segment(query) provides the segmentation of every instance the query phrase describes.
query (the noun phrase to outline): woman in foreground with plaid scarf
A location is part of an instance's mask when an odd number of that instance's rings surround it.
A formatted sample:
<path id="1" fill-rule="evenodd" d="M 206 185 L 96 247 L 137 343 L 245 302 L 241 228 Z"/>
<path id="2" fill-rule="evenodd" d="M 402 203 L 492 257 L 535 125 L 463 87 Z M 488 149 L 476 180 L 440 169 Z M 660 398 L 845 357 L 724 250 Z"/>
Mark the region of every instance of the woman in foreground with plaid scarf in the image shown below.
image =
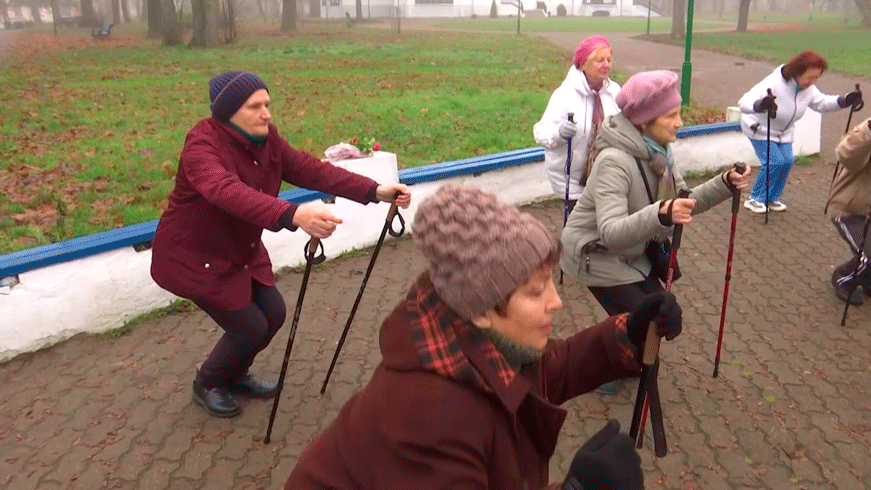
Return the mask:
<path id="1" fill-rule="evenodd" d="M 650 321 L 657 325 L 657 333 L 670 341 L 681 332 L 681 311 L 672 294 L 660 291 L 644 299 L 631 313 L 610 317 L 565 339 L 549 339 L 552 315 L 563 306 L 552 281 L 552 271 L 559 258 L 559 246 L 542 223 L 482 190 L 472 187 L 447 185 L 420 204 L 415 217 L 413 236 L 430 264 L 381 327 L 380 343 L 383 359 L 367 385 L 347 402 L 331 425 L 304 451 L 286 484 L 285 489 L 471 489 L 528 490 L 544 488 L 640 490 L 643 486 L 640 460 L 628 435 L 620 434 L 618 421 L 612 420 L 577 451 L 568 474 L 551 484 L 547 465 L 555 450 L 558 435 L 567 414 L 559 405 L 614 378 L 640 372 L 640 349 Z"/>

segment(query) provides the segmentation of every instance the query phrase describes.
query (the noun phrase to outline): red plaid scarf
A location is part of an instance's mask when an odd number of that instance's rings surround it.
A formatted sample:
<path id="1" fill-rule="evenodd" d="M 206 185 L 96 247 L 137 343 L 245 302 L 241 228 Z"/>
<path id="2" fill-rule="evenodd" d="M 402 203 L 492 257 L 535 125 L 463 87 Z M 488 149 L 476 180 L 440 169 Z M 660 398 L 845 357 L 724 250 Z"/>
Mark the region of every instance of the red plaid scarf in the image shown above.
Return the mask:
<path id="1" fill-rule="evenodd" d="M 427 273 L 420 276 L 407 295 L 406 304 L 412 336 L 418 352 L 418 357 L 424 369 L 480 389 L 489 393 L 494 391 L 466 356 L 461 347 L 460 338 L 468 339 L 472 345 L 483 349 L 488 366 L 495 370 L 506 386 L 513 380 L 515 373 L 503 356 L 489 340 L 475 327 L 469 322 L 462 319 L 446 305 L 436 292 Z"/>

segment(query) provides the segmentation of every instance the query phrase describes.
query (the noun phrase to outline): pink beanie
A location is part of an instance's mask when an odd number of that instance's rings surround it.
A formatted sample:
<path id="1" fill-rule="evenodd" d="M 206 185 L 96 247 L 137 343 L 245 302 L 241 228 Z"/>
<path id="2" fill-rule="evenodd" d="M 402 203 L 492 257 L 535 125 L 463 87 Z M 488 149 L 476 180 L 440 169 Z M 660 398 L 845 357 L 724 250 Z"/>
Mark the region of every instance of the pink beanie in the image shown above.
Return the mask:
<path id="1" fill-rule="evenodd" d="M 640 72 L 632 76 L 625 82 L 616 98 L 616 102 L 625 117 L 635 125 L 645 124 L 661 116 L 683 101 L 677 87 L 678 77 L 676 73 L 665 70 Z"/>
<path id="2" fill-rule="evenodd" d="M 597 45 L 604 45 L 610 47 L 610 45 L 607 39 L 601 36 L 590 36 L 582 41 L 577 48 L 573 59 L 573 63 L 576 68 L 580 69 Z"/>

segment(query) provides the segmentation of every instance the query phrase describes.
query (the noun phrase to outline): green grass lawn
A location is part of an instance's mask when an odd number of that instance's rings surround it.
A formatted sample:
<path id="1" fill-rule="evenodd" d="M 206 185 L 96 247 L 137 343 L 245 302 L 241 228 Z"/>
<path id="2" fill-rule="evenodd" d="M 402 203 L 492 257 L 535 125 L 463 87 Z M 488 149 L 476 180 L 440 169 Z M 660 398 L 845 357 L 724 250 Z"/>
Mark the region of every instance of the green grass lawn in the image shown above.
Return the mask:
<path id="1" fill-rule="evenodd" d="M 697 49 L 705 49 L 755 59 L 770 61 L 774 63 L 784 63 L 804 49 L 814 49 L 827 58 L 831 70 L 864 77 L 871 77 L 871 55 L 866 47 L 871 46 L 871 29 L 848 25 L 821 22 L 795 29 L 776 32 L 751 31 L 743 33 L 731 32 L 698 32 L 694 34 L 692 48 Z M 652 34 L 651 39 L 661 42 L 680 45 L 684 45 L 683 40 L 672 40 L 669 36 L 662 34 Z"/>
<path id="2" fill-rule="evenodd" d="M 243 69 L 259 73 L 271 89 L 273 121 L 292 145 L 322 157 L 324 148 L 354 136 L 378 138 L 384 150 L 396 153 L 403 168 L 535 146 L 531 128 L 540 117 L 551 94 L 565 76 L 572 55 L 533 36 L 497 33 L 403 31 L 400 37 L 388 29 L 347 29 L 341 21 L 304 23 L 298 35 L 286 36 L 265 27 L 242 29 L 236 44 L 209 50 L 161 47 L 157 41 L 145 41 L 141 27 L 118 26 L 109 40 L 96 40 L 80 29 L 62 29 L 57 37 L 44 28 L 25 35 L 0 71 L 0 101 L 8 109 L 0 113 L 0 254 L 158 218 L 165 205 L 185 135 L 196 122 L 209 114 L 207 84 L 210 77 L 224 70 Z M 694 106 L 684 113 L 686 125 L 718 117 L 715 109 Z M 626 75 L 615 73 L 614 78 L 622 82 Z"/>
<path id="3" fill-rule="evenodd" d="M 112 40 L 96 41 L 86 32 L 65 29 L 57 39 L 48 31 L 26 35 L 0 71 L 0 101 L 8 109 L 0 113 L 0 253 L 154 219 L 165 205 L 185 135 L 196 122 L 209 114 L 207 83 L 212 74 L 231 69 L 246 69 L 260 74 L 271 90 L 273 120 L 291 144 L 323 158 L 324 148 L 355 136 L 375 136 L 384 150 L 396 153 L 402 168 L 534 146 L 531 129 L 568 68 L 571 55 L 534 37 L 501 34 L 405 32 L 400 37 L 386 30 L 345 28 L 343 24 L 317 23 L 292 37 L 270 32 L 242 32 L 236 44 L 209 50 L 161 47 L 156 41 L 145 41 L 140 32 L 125 26 L 113 31 Z"/>
<path id="4" fill-rule="evenodd" d="M 647 19 L 642 17 L 615 17 L 603 18 L 581 17 L 552 17 L 545 18 L 521 18 L 520 27 L 521 33 L 528 32 L 579 32 L 579 39 L 583 37 L 584 33 L 633 32 L 641 34 L 646 33 Z M 512 32 L 516 33 L 517 27 L 517 18 L 494 18 L 480 17 L 476 19 L 451 19 L 433 24 L 440 28 Z M 671 18 L 651 18 L 651 32 L 671 32 Z M 706 20 L 693 23 L 696 29 L 707 29 L 727 27 L 728 23 L 715 20 Z"/>

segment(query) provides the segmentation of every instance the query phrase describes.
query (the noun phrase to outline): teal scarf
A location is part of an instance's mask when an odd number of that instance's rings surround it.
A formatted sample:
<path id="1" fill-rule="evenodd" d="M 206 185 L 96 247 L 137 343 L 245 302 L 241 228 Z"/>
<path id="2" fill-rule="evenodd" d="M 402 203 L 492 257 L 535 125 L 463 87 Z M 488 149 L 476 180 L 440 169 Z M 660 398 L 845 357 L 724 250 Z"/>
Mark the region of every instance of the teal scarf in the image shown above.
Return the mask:
<path id="1" fill-rule="evenodd" d="M 267 139 L 267 136 L 254 136 L 248 133 L 238 126 L 228 120 L 223 122 L 227 125 L 235 130 L 243 136 L 256 148 L 261 148 L 265 143 Z"/>
<path id="2" fill-rule="evenodd" d="M 650 157 L 650 161 L 649 165 L 659 178 L 659 182 L 657 192 L 657 200 L 663 200 L 671 199 L 676 197 L 676 184 L 673 170 L 674 166 L 674 160 L 670 145 L 664 147 L 647 136 L 642 134 L 644 140 Z"/>

